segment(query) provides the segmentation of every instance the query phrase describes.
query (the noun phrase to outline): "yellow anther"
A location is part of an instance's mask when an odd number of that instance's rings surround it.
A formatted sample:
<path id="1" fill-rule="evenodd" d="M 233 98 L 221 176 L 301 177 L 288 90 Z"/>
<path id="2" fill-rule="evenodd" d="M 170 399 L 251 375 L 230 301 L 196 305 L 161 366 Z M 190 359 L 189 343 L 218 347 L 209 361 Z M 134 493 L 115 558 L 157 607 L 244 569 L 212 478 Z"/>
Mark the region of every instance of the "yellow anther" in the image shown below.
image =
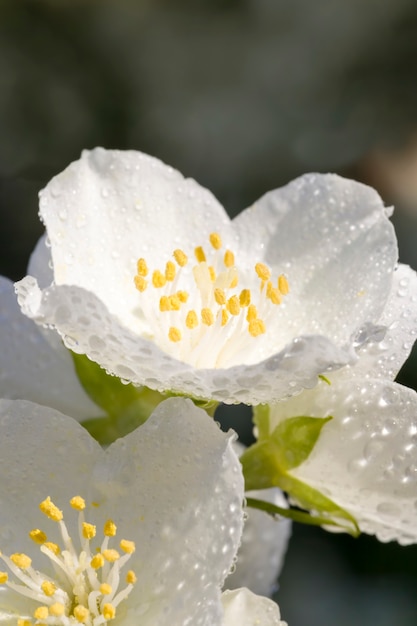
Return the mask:
<path id="1" fill-rule="evenodd" d="M 63 515 L 62 511 L 58 509 L 48 496 L 44 501 L 40 503 L 39 507 L 42 512 L 50 519 L 54 521 L 60 521 L 63 519 Z"/>
<path id="2" fill-rule="evenodd" d="M 251 336 L 256 337 L 266 332 L 266 328 L 264 322 L 260 319 L 258 318 L 250 321 L 248 326 L 249 332 Z"/>
<path id="3" fill-rule="evenodd" d="M 224 255 L 224 265 L 228 268 L 229 268 L 235 265 L 235 257 L 233 252 L 227 249 Z"/>
<path id="4" fill-rule="evenodd" d="M 70 504 L 73 509 L 80 511 L 84 510 L 86 506 L 85 500 L 80 496 L 75 496 L 70 500 Z"/>
<path id="5" fill-rule="evenodd" d="M 161 296 L 159 304 L 159 308 L 161 312 L 165 312 L 170 310 L 170 306 L 169 299 L 167 296 Z"/>
<path id="6" fill-rule="evenodd" d="M 29 532 L 29 536 L 36 544 L 40 545 L 44 544 L 47 540 L 47 537 L 45 533 L 39 529 L 34 529 Z"/>
<path id="7" fill-rule="evenodd" d="M 285 276 L 281 274 L 278 278 L 278 288 L 282 295 L 287 295 L 289 292 L 289 285 L 287 280 Z"/>
<path id="8" fill-rule="evenodd" d="M 216 274 L 215 270 L 213 266 L 209 266 L 208 269 L 210 277 L 210 280 L 213 282 L 215 282 L 216 278 Z"/>
<path id="9" fill-rule="evenodd" d="M 251 293 L 249 289 L 243 289 L 240 294 L 239 297 L 239 303 L 241 307 L 247 307 L 250 305 L 251 299 Z"/>
<path id="10" fill-rule="evenodd" d="M 103 607 L 102 612 L 102 614 L 105 619 L 105 620 L 109 620 L 114 619 L 115 615 L 116 615 L 116 611 L 115 607 L 111 604 L 110 603 L 106 603 Z"/>
<path id="11" fill-rule="evenodd" d="M 258 276 L 262 281 L 266 281 L 270 279 L 271 272 L 270 270 L 265 264 L 261 263 L 257 263 L 255 266 L 255 270 Z"/>
<path id="12" fill-rule="evenodd" d="M 45 542 L 43 545 L 53 553 L 53 554 L 58 555 L 59 555 L 61 551 L 59 546 L 56 543 L 52 542 Z"/>
<path id="13" fill-rule="evenodd" d="M 268 296 L 272 303 L 277 305 L 281 304 L 282 300 L 282 295 L 279 289 L 275 288 L 272 288 L 267 296 Z"/>
<path id="14" fill-rule="evenodd" d="M 28 569 L 31 565 L 32 561 L 31 558 L 23 553 L 15 553 L 10 556 L 10 560 L 18 567 L 23 570 Z"/>
<path id="15" fill-rule="evenodd" d="M 192 329 L 198 326 L 198 317 L 195 311 L 194 310 L 190 310 L 187 314 L 185 322 L 187 327 L 187 328 Z"/>
<path id="16" fill-rule="evenodd" d="M 170 327 L 168 334 L 169 340 L 175 343 L 180 341 L 182 337 L 181 332 L 177 327 Z"/>
<path id="17" fill-rule="evenodd" d="M 117 531 L 117 527 L 115 523 L 111 520 L 110 519 L 105 522 L 103 531 L 104 535 L 109 537 L 113 537 L 115 536 Z"/>
<path id="18" fill-rule="evenodd" d="M 138 291 L 143 292 L 147 289 L 148 281 L 143 278 L 142 276 L 136 275 L 134 278 L 134 282 L 135 286 Z"/>
<path id="19" fill-rule="evenodd" d="M 189 295 L 187 291 L 178 291 L 176 294 L 182 303 L 186 303 L 189 297 Z"/>
<path id="20" fill-rule="evenodd" d="M 257 315 L 258 315 L 256 306 L 252 304 L 250 305 L 249 305 L 247 314 L 246 319 L 249 323 L 250 322 L 254 320 L 257 319 Z"/>
<path id="21" fill-rule="evenodd" d="M 204 251 L 202 247 L 201 246 L 197 246 L 194 251 L 196 259 L 199 263 L 205 262 L 206 260 L 206 256 Z"/>
<path id="22" fill-rule="evenodd" d="M 90 614 L 89 610 L 85 607 L 81 605 L 77 605 L 74 609 L 73 612 L 74 616 L 79 623 L 86 623 L 90 615 Z"/>
<path id="23" fill-rule="evenodd" d="M 106 583 L 102 583 L 99 588 L 101 594 L 106 595 L 110 595 L 108 594 L 112 593 L 112 588 L 110 584 Z"/>
<path id="24" fill-rule="evenodd" d="M 28 620 L 22 619 L 18 619 L 17 622 L 17 626 L 32 626 L 32 622 Z"/>
<path id="25" fill-rule="evenodd" d="M 117 550 L 113 549 L 106 549 L 101 553 L 105 560 L 111 563 L 113 563 L 117 561 L 120 557 L 120 555 Z"/>
<path id="26" fill-rule="evenodd" d="M 105 560 L 102 554 L 100 553 L 98 554 L 96 554 L 91 560 L 90 564 L 93 569 L 98 569 L 104 565 Z"/>
<path id="27" fill-rule="evenodd" d="M 3 584 L 7 582 L 8 580 L 8 573 L 6 572 L 0 572 L 0 584 Z"/>
<path id="28" fill-rule="evenodd" d="M 221 312 L 222 318 L 221 326 L 225 326 L 229 318 L 229 315 L 226 309 L 224 307 Z"/>
<path id="29" fill-rule="evenodd" d="M 160 288 L 164 287 L 167 281 L 165 277 L 159 270 L 155 270 L 152 275 L 152 283 L 155 288 Z"/>
<path id="30" fill-rule="evenodd" d="M 44 606 L 40 606 L 34 611 L 33 616 L 34 618 L 38 620 L 42 620 L 47 619 L 49 614 L 48 607 Z"/>
<path id="31" fill-rule="evenodd" d="M 240 312 L 240 306 L 238 297 L 235 295 L 231 297 L 230 297 L 228 301 L 227 302 L 227 310 L 228 310 L 230 314 L 235 316 L 239 314 Z"/>
<path id="32" fill-rule="evenodd" d="M 203 308 L 201 311 L 201 315 L 202 323 L 208 326 L 211 326 L 214 322 L 214 317 L 212 312 L 211 309 L 207 308 Z"/>
<path id="33" fill-rule="evenodd" d="M 209 237 L 210 242 L 214 249 L 218 250 L 220 249 L 222 245 L 222 241 L 220 235 L 217 233 L 211 233 Z"/>
<path id="34" fill-rule="evenodd" d="M 133 570 L 129 570 L 126 575 L 126 582 L 129 584 L 135 584 L 137 580 L 137 578 L 135 573 Z"/>
<path id="35" fill-rule="evenodd" d="M 180 310 L 181 304 L 181 302 L 178 296 L 179 295 L 174 294 L 176 295 L 169 296 L 169 305 L 170 309 L 168 310 L 172 310 L 176 311 Z"/>
<path id="36" fill-rule="evenodd" d="M 82 525 L 82 533 L 84 538 L 89 540 L 95 537 L 96 533 L 96 526 L 92 524 L 84 522 Z"/>
<path id="37" fill-rule="evenodd" d="M 230 280 L 229 287 L 229 288 L 233 289 L 234 288 L 238 285 L 238 279 L 239 281 L 238 273 L 236 268 L 232 268 L 229 273 Z"/>
<path id="38" fill-rule="evenodd" d="M 49 597 L 53 596 L 56 590 L 57 590 L 57 586 L 53 583 L 50 581 L 45 580 L 41 585 L 41 588 L 44 594 Z"/>
<path id="39" fill-rule="evenodd" d="M 57 602 L 49 606 L 49 613 L 51 616 L 58 617 L 63 615 L 65 611 L 65 607 L 62 603 L 58 602 Z"/>
<path id="40" fill-rule="evenodd" d="M 143 258 L 139 258 L 137 262 L 137 273 L 139 276 L 146 277 L 148 274 L 148 267 L 145 259 Z"/>
<path id="41" fill-rule="evenodd" d="M 166 262 L 165 277 L 168 282 L 169 281 L 173 281 L 176 275 L 176 268 L 175 264 L 171 261 Z"/>
<path id="42" fill-rule="evenodd" d="M 214 291 L 214 296 L 217 303 L 217 304 L 221 305 L 225 305 L 226 303 L 226 296 L 224 290 L 219 288 L 216 288 Z"/>
<path id="43" fill-rule="evenodd" d="M 121 540 L 119 545 L 120 545 L 121 550 L 126 553 L 131 554 L 135 552 L 135 545 L 134 541 L 124 540 L 125 539 Z"/>
<path id="44" fill-rule="evenodd" d="M 180 267 L 184 267 L 187 263 L 188 262 L 188 258 L 186 254 L 181 250 L 180 249 L 176 249 L 173 253 L 175 260 Z"/>

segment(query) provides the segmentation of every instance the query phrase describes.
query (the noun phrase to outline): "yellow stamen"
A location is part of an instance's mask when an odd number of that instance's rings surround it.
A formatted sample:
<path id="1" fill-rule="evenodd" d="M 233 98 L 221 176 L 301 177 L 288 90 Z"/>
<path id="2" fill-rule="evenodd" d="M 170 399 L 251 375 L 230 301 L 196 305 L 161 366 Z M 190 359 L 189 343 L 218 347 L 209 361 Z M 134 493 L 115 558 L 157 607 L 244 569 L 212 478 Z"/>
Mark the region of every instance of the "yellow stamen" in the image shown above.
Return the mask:
<path id="1" fill-rule="evenodd" d="M 22 619 L 18 619 L 17 622 L 17 626 L 32 626 L 32 622 L 27 620 Z"/>
<path id="2" fill-rule="evenodd" d="M 109 595 L 111 592 L 112 594 L 112 588 L 110 584 L 106 583 L 102 583 L 99 588 L 100 592 L 104 595 Z"/>
<path id="3" fill-rule="evenodd" d="M 181 302 L 178 296 L 179 295 L 174 294 L 176 295 L 169 296 L 168 301 L 169 299 L 169 305 L 170 309 L 168 310 L 172 310 L 176 311 L 180 310 Z"/>
<path id="4" fill-rule="evenodd" d="M 257 319 L 257 315 L 258 315 L 256 306 L 252 304 L 250 305 L 249 305 L 247 314 L 246 318 L 248 322 L 250 322 L 256 319 Z"/>
<path id="5" fill-rule="evenodd" d="M 238 297 L 234 294 L 227 302 L 227 309 L 231 315 L 237 316 L 240 312 L 240 306 Z"/>
<path id="6" fill-rule="evenodd" d="M 211 326 L 214 322 L 214 317 L 212 312 L 211 309 L 207 308 L 203 308 L 201 311 L 201 315 L 202 323 L 208 326 Z"/>
<path id="7" fill-rule="evenodd" d="M 51 542 L 45 542 L 43 545 L 53 553 L 53 554 L 58 555 L 59 555 L 61 551 L 59 546 L 55 543 Z"/>
<path id="8" fill-rule="evenodd" d="M 164 287 L 167 281 L 165 277 L 159 270 L 155 270 L 152 275 L 152 283 L 155 288 L 160 288 Z"/>
<path id="9" fill-rule="evenodd" d="M 63 515 L 62 511 L 58 509 L 48 496 L 44 501 L 40 503 L 39 507 L 42 512 L 50 519 L 57 522 L 63 520 Z"/>
<path id="10" fill-rule="evenodd" d="M 258 318 L 250 321 L 248 326 L 249 332 L 251 336 L 256 337 L 266 332 L 266 328 L 264 322 L 260 319 Z"/>
<path id="11" fill-rule="evenodd" d="M 166 280 L 172 282 L 174 279 L 176 275 L 176 268 L 175 264 L 171 261 L 166 262 L 165 276 Z"/>
<path id="12" fill-rule="evenodd" d="M 0 572 L 0 584 L 3 584 L 7 582 L 8 580 L 8 576 L 7 572 Z"/>
<path id="13" fill-rule="evenodd" d="M 217 303 L 217 304 L 221 305 L 225 305 L 226 303 L 226 297 L 225 292 L 223 289 L 217 288 L 214 291 L 214 296 Z"/>
<path id="14" fill-rule="evenodd" d="M 272 288 L 268 296 L 272 303 L 277 305 L 281 304 L 282 300 L 282 296 L 280 290 L 276 288 Z"/>
<path id="15" fill-rule="evenodd" d="M 74 616 L 80 624 L 81 623 L 86 623 L 87 619 L 89 618 L 90 614 L 89 610 L 85 607 L 81 605 L 78 605 L 74 608 L 73 612 Z"/>
<path id="16" fill-rule="evenodd" d="M 187 291 L 178 291 L 176 294 L 182 303 L 186 303 L 188 299 L 189 295 Z"/>
<path id="17" fill-rule="evenodd" d="M 168 334 L 170 341 L 174 342 L 178 342 L 181 340 L 182 336 L 180 330 L 176 327 L 170 327 Z"/>
<path id="18" fill-rule="evenodd" d="M 113 549 L 106 549 L 101 553 L 105 560 L 111 563 L 113 563 L 117 561 L 120 557 L 120 555 L 117 550 Z"/>
<path id="19" fill-rule="evenodd" d="M 103 531 L 104 535 L 109 537 L 113 537 L 116 535 L 117 527 L 115 523 L 111 520 L 110 519 L 105 522 Z"/>
<path id="20" fill-rule="evenodd" d="M 109 620 L 114 619 L 114 618 L 116 614 L 116 610 L 115 608 L 112 604 L 108 603 L 103 606 L 102 614 L 105 619 L 105 620 Z"/>
<path id="21" fill-rule="evenodd" d="M 224 265 L 228 268 L 229 268 L 235 265 L 235 259 L 234 254 L 232 251 L 228 250 L 227 249 L 224 255 Z"/>
<path id="22" fill-rule="evenodd" d="M 136 551 L 135 550 L 135 545 L 134 541 L 124 540 L 125 539 L 121 540 L 119 545 L 120 545 L 121 550 L 126 553 L 131 554 Z"/>
<path id="23" fill-rule="evenodd" d="M 225 326 L 229 318 L 229 315 L 226 309 L 224 307 L 221 311 L 222 316 L 222 320 L 221 325 L 224 326 Z"/>
<path id="24" fill-rule="evenodd" d="M 92 524 L 88 523 L 83 523 L 82 526 L 82 533 L 84 538 L 89 540 L 95 537 L 96 533 L 96 526 Z"/>
<path id="25" fill-rule="evenodd" d="M 185 322 L 187 327 L 187 328 L 192 329 L 198 326 L 198 317 L 195 311 L 194 310 L 190 310 L 187 314 Z"/>
<path id="26" fill-rule="evenodd" d="M 180 267 L 184 267 L 187 263 L 188 262 L 188 258 L 186 254 L 181 250 L 180 249 L 176 249 L 173 253 L 175 260 Z"/>
<path id="27" fill-rule="evenodd" d="M 142 276 L 136 275 L 134 278 L 134 282 L 135 286 L 138 291 L 143 292 L 146 290 L 148 283 Z"/>
<path id="28" fill-rule="evenodd" d="M 44 606 L 41 606 L 36 609 L 33 614 L 33 617 L 38 620 L 42 620 L 47 619 L 49 614 L 48 607 Z"/>
<path id="29" fill-rule="evenodd" d="M 206 256 L 204 251 L 202 247 L 201 246 L 197 246 L 194 251 L 196 259 L 199 263 L 205 262 L 206 260 Z"/>
<path id="30" fill-rule="evenodd" d="M 57 586 L 53 583 L 50 581 L 45 580 L 41 585 L 41 588 L 44 594 L 48 597 L 52 597 L 57 589 Z"/>
<path id="31" fill-rule="evenodd" d="M 270 270 L 265 264 L 261 263 L 257 263 L 255 266 L 255 270 L 258 276 L 262 281 L 266 281 L 270 279 L 271 272 Z"/>
<path id="32" fill-rule="evenodd" d="M 144 258 L 140 258 L 137 262 L 137 272 L 139 276 L 146 277 L 148 274 L 148 269 L 146 261 Z"/>
<path id="33" fill-rule="evenodd" d="M 135 584 L 137 580 L 137 578 L 135 573 L 133 570 L 129 570 L 126 575 L 126 582 L 129 584 Z"/>
<path id="34" fill-rule="evenodd" d="M 165 312 L 170 310 L 169 298 L 166 296 L 161 296 L 159 304 L 159 308 L 161 312 Z"/>
<path id="35" fill-rule="evenodd" d="M 36 544 L 40 545 L 44 544 L 47 540 L 47 537 L 45 533 L 39 529 L 34 529 L 29 532 L 29 536 Z"/>
<path id="36" fill-rule="evenodd" d="M 99 553 L 100 554 L 96 554 L 91 560 L 90 564 L 93 569 L 98 569 L 103 566 L 105 561 L 103 555 Z"/>
<path id="37" fill-rule="evenodd" d="M 229 273 L 229 275 L 231 278 L 229 285 L 229 288 L 233 289 L 234 288 L 238 285 L 239 276 L 236 268 L 232 268 Z"/>
<path id="38" fill-rule="evenodd" d="M 63 604 L 59 602 L 56 602 L 49 607 L 49 613 L 51 616 L 58 617 L 64 614 L 65 610 L 65 608 Z"/>
<path id="39" fill-rule="evenodd" d="M 251 293 L 249 289 L 243 289 L 240 294 L 239 298 L 239 302 L 241 307 L 246 307 L 250 305 L 251 299 Z"/>
<path id="40" fill-rule="evenodd" d="M 216 278 L 216 273 L 213 266 L 209 266 L 208 268 L 210 277 L 210 280 L 213 282 L 215 282 Z"/>
<path id="41" fill-rule="evenodd" d="M 289 292 L 289 285 L 287 280 L 285 276 L 281 274 L 278 278 L 278 288 L 282 295 L 287 295 Z"/>
<path id="42" fill-rule="evenodd" d="M 84 510 L 86 506 L 85 501 L 81 496 L 75 496 L 70 500 L 70 504 L 73 509 L 80 511 Z"/>
<path id="43" fill-rule="evenodd" d="M 32 561 L 31 558 L 23 553 L 15 553 L 10 556 L 10 560 L 18 567 L 23 570 L 24 570 L 28 569 L 31 565 Z"/>
<path id="44" fill-rule="evenodd" d="M 221 248 L 222 244 L 221 236 L 217 233 L 211 233 L 209 237 L 210 242 L 214 249 L 218 250 Z"/>

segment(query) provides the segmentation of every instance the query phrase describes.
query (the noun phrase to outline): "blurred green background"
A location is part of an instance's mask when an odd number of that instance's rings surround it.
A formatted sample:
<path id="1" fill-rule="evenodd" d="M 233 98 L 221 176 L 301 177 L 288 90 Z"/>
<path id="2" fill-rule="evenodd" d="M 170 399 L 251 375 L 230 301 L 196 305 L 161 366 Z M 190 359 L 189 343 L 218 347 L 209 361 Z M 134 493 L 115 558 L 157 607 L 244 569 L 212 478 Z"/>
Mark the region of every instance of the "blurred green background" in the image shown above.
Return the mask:
<path id="1" fill-rule="evenodd" d="M 16 280 L 24 275 L 28 256 L 42 230 L 37 217 L 37 192 L 84 149 L 96 146 L 137 149 L 153 154 L 210 188 L 233 215 L 265 192 L 307 171 L 334 171 L 373 184 L 387 202 L 397 205 L 394 220 L 400 242 L 400 259 L 417 268 L 417 3 L 407 0 L 0 0 L 0 272 Z M 290 546 L 277 597 L 284 617 L 291 626 L 417 626 L 417 547 L 402 548 L 394 544 L 382 545 L 368 537 L 357 539 L 297 526 Z M 416 360 L 412 358 L 400 376 L 403 383 L 416 387 Z M 247 424 L 242 409 L 225 415 L 225 424 Z"/>

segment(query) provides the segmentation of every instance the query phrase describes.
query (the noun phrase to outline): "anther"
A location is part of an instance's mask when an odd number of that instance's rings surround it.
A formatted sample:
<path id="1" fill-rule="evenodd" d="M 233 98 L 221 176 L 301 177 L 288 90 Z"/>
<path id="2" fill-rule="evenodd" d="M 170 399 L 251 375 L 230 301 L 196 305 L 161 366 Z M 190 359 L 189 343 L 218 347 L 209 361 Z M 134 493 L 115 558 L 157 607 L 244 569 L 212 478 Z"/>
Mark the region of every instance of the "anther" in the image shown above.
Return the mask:
<path id="1" fill-rule="evenodd" d="M 161 312 L 165 312 L 170 310 L 169 298 L 168 297 L 164 295 L 165 296 L 161 296 L 159 304 L 159 308 Z"/>
<path id="2" fill-rule="evenodd" d="M 8 576 L 7 572 L 0 572 L 0 584 L 5 584 L 8 580 Z"/>
<path id="3" fill-rule="evenodd" d="M 155 288 L 160 288 L 164 287 L 167 281 L 165 276 L 158 270 L 155 270 L 152 275 L 152 283 Z"/>
<path id="4" fill-rule="evenodd" d="M 189 295 L 187 291 L 178 291 L 176 294 L 182 303 L 186 303 L 189 297 Z"/>
<path id="5" fill-rule="evenodd" d="M 32 561 L 30 557 L 22 553 L 15 553 L 10 556 L 10 560 L 18 567 L 23 570 L 24 570 L 28 569 L 31 565 Z"/>
<path id="6" fill-rule="evenodd" d="M 196 259 L 199 263 L 205 262 L 206 260 L 206 256 L 204 251 L 202 247 L 201 246 L 197 246 L 194 251 Z"/>
<path id="7" fill-rule="evenodd" d="M 208 326 L 211 326 L 214 322 L 214 317 L 212 312 L 211 309 L 207 308 L 203 308 L 201 311 L 201 317 L 202 323 Z"/>
<path id="8" fill-rule="evenodd" d="M 225 254 L 224 255 L 224 265 L 228 268 L 230 268 L 235 265 L 235 258 L 233 252 L 230 250 L 226 250 Z"/>
<path id="9" fill-rule="evenodd" d="M 226 309 L 224 307 L 221 311 L 222 319 L 221 325 L 224 326 L 225 326 L 229 318 L 229 315 Z"/>
<path id="10" fill-rule="evenodd" d="M 120 547 L 122 551 L 128 554 L 131 554 L 135 552 L 135 544 L 133 541 L 125 540 L 124 539 L 120 541 Z"/>
<path id="11" fill-rule="evenodd" d="M 63 604 L 59 602 L 56 602 L 49 607 L 49 613 L 50 615 L 55 617 L 59 617 L 63 615 L 65 611 L 65 608 Z"/>
<path id="12" fill-rule="evenodd" d="M 221 305 L 225 305 L 226 303 L 226 296 L 224 290 L 219 288 L 216 288 L 214 291 L 214 296 L 217 304 Z"/>
<path id="13" fill-rule="evenodd" d="M 58 509 L 48 496 L 44 501 L 40 503 L 39 507 L 42 512 L 50 519 L 57 522 L 63 520 L 63 515 L 62 511 Z"/>
<path id="14" fill-rule="evenodd" d="M 235 295 L 231 297 L 230 297 L 228 301 L 227 302 L 227 309 L 231 315 L 235 316 L 239 315 L 240 311 L 240 306 L 238 297 Z"/>
<path id="15" fill-rule="evenodd" d="M 220 249 L 222 245 L 222 241 L 220 235 L 217 233 L 211 233 L 209 237 L 210 242 L 213 248 L 217 250 L 219 250 Z"/>
<path id="16" fill-rule="evenodd" d="M 176 268 L 175 264 L 171 261 L 166 262 L 165 276 L 166 280 L 172 282 L 174 279 L 176 275 Z"/>
<path id="17" fill-rule="evenodd" d="M 256 306 L 252 304 L 250 306 L 249 304 L 248 311 L 246 317 L 247 321 L 250 322 L 256 319 L 257 319 L 257 315 L 258 315 Z"/>
<path id="18" fill-rule="evenodd" d="M 75 496 L 70 500 L 70 504 L 72 508 L 78 511 L 80 511 L 84 510 L 86 506 L 85 501 L 81 496 Z"/>
<path id="19" fill-rule="evenodd" d="M 74 616 L 79 623 L 85 623 L 89 617 L 90 613 L 88 609 L 81 605 L 79 605 L 74 608 L 73 612 Z"/>
<path id="20" fill-rule="evenodd" d="M 44 606 L 40 606 L 34 611 L 33 616 L 35 619 L 40 620 L 44 620 L 48 618 L 49 612 L 48 607 Z"/>
<path id="21" fill-rule="evenodd" d="M 181 250 L 180 249 L 176 249 L 173 253 L 175 260 L 180 267 L 184 267 L 187 263 L 188 262 L 188 258 L 186 254 Z"/>
<path id="22" fill-rule="evenodd" d="M 282 295 L 287 295 L 289 292 L 289 285 L 287 280 L 285 276 L 281 274 L 278 278 L 278 288 Z"/>
<path id="23" fill-rule="evenodd" d="M 114 618 L 116 614 L 116 610 L 115 608 L 112 604 L 108 603 L 103 606 L 102 614 L 105 619 L 108 620 L 114 619 Z"/>
<path id="24" fill-rule="evenodd" d="M 49 597 L 53 596 L 57 589 L 56 585 L 50 581 L 45 580 L 41 585 L 41 588 L 44 594 L 48 597 Z"/>
<path id="25" fill-rule="evenodd" d="M 129 570 L 126 575 L 126 582 L 129 584 L 135 584 L 137 580 L 137 578 L 135 573 L 133 570 Z"/>
<path id="26" fill-rule="evenodd" d="M 262 281 L 266 281 L 270 279 L 271 272 L 270 270 L 265 264 L 261 263 L 257 263 L 255 266 L 255 270 L 258 276 Z"/>
<path id="27" fill-rule="evenodd" d="M 86 522 L 82 524 L 82 533 L 84 538 L 89 540 L 95 537 L 96 533 L 96 526 L 92 524 Z"/>
<path id="28" fill-rule="evenodd" d="M 187 327 L 187 328 L 192 329 L 198 326 L 198 317 L 195 311 L 194 310 L 190 310 L 187 314 L 185 322 Z"/>
<path id="29" fill-rule="evenodd" d="M 115 523 L 111 520 L 110 519 L 105 522 L 103 531 L 104 535 L 109 537 L 113 537 L 115 536 L 117 531 L 117 527 Z"/>
<path id="30" fill-rule="evenodd" d="M 104 595 L 108 595 L 112 593 L 112 588 L 110 584 L 106 583 L 102 583 L 99 588 L 101 594 Z"/>
<path id="31" fill-rule="evenodd" d="M 56 543 L 47 541 L 42 545 L 56 555 L 59 555 L 61 551 L 59 546 Z"/>
<path id="32" fill-rule="evenodd" d="M 250 321 L 248 326 L 251 336 L 256 337 L 266 332 L 266 328 L 264 322 L 260 319 L 258 318 Z"/>
<path id="33" fill-rule="evenodd" d="M 45 533 L 39 529 L 34 529 L 29 532 L 29 536 L 36 544 L 40 545 L 44 544 L 47 540 L 47 537 Z"/>
<path id="34" fill-rule="evenodd" d="M 105 561 L 103 556 L 100 552 L 99 554 L 96 554 L 91 560 L 90 564 L 93 569 L 98 569 L 101 567 L 103 567 Z"/>
<path id="35" fill-rule="evenodd" d="M 249 289 L 243 289 L 240 294 L 239 297 L 239 303 L 241 307 L 246 307 L 250 305 L 251 299 L 251 293 Z"/>
<path id="36" fill-rule="evenodd" d="M 169 340 L 175 343 L 180 341 L 182 337 L 181 332 L 177 327 L 170 327 L 168 334 Z"/>
<path id="37" fill-rule="evenodd" d="M 181 304 L 181 302 L 178 296 L 179 295 L 174 294 L 176 295 L 169 296 L 168 301 L 169 299 L 169 305 L 170 309 L 169 310 L 177 311 L 180 310 Z"/>
<path id="38" fill-rule="evenodd" d="M 146 290 L 148 283 L 142 276 L 136 275 L 134 278 L 134 282 L 135 286 L 138 291 L 143 292 Z"/>
<path id="39" fill-rule="evenodd" d="M 137 262 L 137 272 L 139 276 L 141 276 L 146 277 L 148 273 L 148 269 L 146 261 L 144 258 L 140 258 Z"/>
<path id="40" fill-rule="evenodd" d="M 113 549 L 106 549 L 101 553 L 105 560 L 111 563 L 113 563 L 117 561 L 120 557 L 120 555 L 117 550 Z"/>
<path id="41" fill-rule="evenodd" d="M 215 282 L 216 278 L 216 274 L 215 270 L 213 266 L 209 266 L 208 269 L 210 277 L 210 280 L 213 282 Z"/>

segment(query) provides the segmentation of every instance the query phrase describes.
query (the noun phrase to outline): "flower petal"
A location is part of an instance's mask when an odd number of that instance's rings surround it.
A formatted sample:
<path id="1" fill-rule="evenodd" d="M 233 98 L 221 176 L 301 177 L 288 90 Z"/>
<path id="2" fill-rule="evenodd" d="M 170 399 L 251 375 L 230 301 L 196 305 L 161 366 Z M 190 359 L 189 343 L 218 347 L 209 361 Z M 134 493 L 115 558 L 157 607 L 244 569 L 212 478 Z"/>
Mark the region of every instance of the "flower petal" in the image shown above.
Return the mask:
<path id="1" fill-rule="evenodd" d="M 6 398 L 22 398 L 52 407 L 79 419 L 96 416 L 101 411 L 88 397 L 82 388 L 76 376 L 71 356 L 56 333 L 41 328 L 22 313 L 18 305 L 12 281 L 0 276 L 0 319 L 1 323 L 0 342 L 1 373 L 0 382 L 0 396 Z"/>
<path id="2" fill-rule="evenodd" d="M 268 598 L 256 595 L 247 589 L 242 588 L 234 591 L 225 591 L 222 595 L 222 599 L 224 611 L 224 619 L 223 626 L 253 626 L 257 624 L 264 626 L 287 626 L 286 622 L 280 620 L 280 614 L 278 605 Z"/>

